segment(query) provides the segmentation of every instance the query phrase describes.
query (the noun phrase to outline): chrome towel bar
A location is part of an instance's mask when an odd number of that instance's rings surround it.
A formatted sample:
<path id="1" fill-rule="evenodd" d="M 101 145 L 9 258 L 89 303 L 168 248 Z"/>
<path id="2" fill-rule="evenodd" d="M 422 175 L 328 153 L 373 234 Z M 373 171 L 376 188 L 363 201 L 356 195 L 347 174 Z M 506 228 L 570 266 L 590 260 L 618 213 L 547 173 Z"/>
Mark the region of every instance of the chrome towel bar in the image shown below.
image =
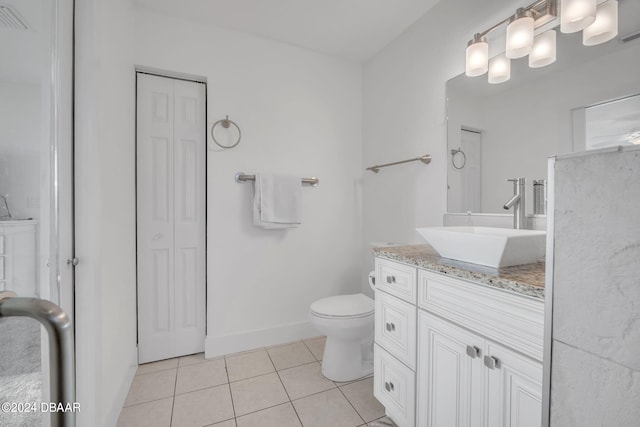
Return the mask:
<path id="1" fill-rule="evenodd" d="M 256 177 L 255 175 L 246 174 L 242 172 L 235 173 L 235 181 L 238 183 L 249 181 L 255 181 Z M 319 183 L 319 179 L 315 177 L 309 178 L 301 178 L 302 183 L 311 185 L 312 187 L 316 187 Z"/>
<path id="2" fill-rule="evenodd" d="M 406 160 L 389 163 L 380 165 L 376 165 L 366 168 L 366 170 L 370 170 L 374 172 L 374 173 L 378 173 L 380 169 L 385 167 L 417 161 L 421 161 L 425 164 L 429 164 L 431 161 L 431 157 L 428 153 L 424 155 L 419 157 Z"/>
<path id="3" fill-rule="evenodd" d="M 48 301 L 35 298 L 17 297 L 11 292 L 2 292 L 0 296 L 0 318 L 7 317 L 29 317 L 35 319 L 43 325 L 49 336 L 50 403 L 57 405 L 61 404 L 66 408 L 68 404 L 75 406 L 75 382 L 74 349 L 72 326 L 71 320 L 60 307 Z M 63 411 L 51 411 L 50 416 L 50 426 L 55 427 L 73 427 L 75 423 L 75 411 Z"/>

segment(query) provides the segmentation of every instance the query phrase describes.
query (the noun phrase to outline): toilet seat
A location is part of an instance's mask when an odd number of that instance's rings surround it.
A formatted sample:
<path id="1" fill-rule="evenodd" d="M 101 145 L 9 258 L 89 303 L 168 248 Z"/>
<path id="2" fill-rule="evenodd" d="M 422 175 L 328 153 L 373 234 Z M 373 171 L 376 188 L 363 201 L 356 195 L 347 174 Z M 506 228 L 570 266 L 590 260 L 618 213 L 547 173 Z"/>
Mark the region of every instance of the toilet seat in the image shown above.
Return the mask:
<path id="1" fill-rule="evenodd" d="M 343 319 L 352 318 L 361 318 L 373 315 L 375 305 L 373 300 L 360 292 L 359 294 L 334 296 L 325 298 L 318 300 L 311 304 L 310 309 L 313 315 L 324 318 L 339 318 Z"/>

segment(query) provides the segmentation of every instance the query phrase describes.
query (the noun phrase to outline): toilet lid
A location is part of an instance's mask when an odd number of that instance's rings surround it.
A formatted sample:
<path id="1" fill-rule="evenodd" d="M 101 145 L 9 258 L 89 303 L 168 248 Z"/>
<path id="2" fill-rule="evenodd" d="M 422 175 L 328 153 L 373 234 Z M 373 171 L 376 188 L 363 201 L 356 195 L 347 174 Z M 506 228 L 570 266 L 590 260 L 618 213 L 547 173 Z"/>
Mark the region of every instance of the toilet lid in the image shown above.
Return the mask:
<path id="1" fill-rule="evenodd" d="M 374 311 L 374 301 L 363 293 L 351 295 L 342 295 L 325 298 L 318 300 L 311 304 L 310 309 L 312 312 L 322 316 L 349 317 L 357 317 L 369 314 Z"/>

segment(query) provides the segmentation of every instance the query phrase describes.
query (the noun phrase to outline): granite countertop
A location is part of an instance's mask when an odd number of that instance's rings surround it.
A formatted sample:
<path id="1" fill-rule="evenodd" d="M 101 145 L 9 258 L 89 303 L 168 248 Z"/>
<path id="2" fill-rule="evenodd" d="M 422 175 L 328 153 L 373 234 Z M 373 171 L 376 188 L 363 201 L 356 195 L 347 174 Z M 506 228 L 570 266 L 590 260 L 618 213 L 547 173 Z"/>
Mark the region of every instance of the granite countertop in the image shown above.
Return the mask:
<path id="1" fill-rule="evenodd" d="M 372 252 L 375 256 L 412 265 L 454 277 L 479 282 L 494 287 L 511 291 L 536 298 L 544 299 L 545 264 L 541 262 L 497 269 L 440 257 L 430 245 L 392 246 L 373 248 Z"/>

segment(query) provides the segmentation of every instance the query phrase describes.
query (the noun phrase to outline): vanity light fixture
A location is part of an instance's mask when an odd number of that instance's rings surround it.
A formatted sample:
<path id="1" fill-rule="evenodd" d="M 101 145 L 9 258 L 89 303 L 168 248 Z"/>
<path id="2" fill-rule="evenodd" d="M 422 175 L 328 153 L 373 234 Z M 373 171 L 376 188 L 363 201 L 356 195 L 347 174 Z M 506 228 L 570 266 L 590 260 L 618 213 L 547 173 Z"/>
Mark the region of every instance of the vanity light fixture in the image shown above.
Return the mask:
<path id="1" fill-rule="evenodd" d="M 529 55 L 529 67 L 534 68 L 544 67 L 556 61 L 556 40 L 557 34 L 555 30 L 549 30 L 543 33 L 542 33 L 535 37 L 533 47 L 531 52 Z"/>
<path id="2" fill-rule="evenodd" d="M 474 39 L 469 42 L 466 51 L 466 76 L 472 77 L 481 75 L 487 72 L 488 68 L 488 44 L 485 38 L 479 34 L 475 34 Z"/>
<path id="3" fill-rule="evenodd" d="M 511 18 L 506 30 L 506 50 L 505 54 L 507 58 L 513 59 L 522 57 L 528 55 L 532 48 L 534 40 L 534 19 L 531 11 L 520 8 Z"/>
<path id="4" fill-rule="evenodd" d="M 528 6 L 517 10 L 515 14 L 499 22 L 483 32 L 476 33 L 466 48 L 466 75 L 470 77 L 480 76 L 489 71 L 489 83 L 500 83 L 510 79 L 510 64 L 507 60 L 523 57 L 529 54 L 529 67 L 534 68 L 543 67 L 556 62 L 556 43 L 557 33 L 553 28 L 559 25 L 561 32 L 566 33 L 583 30 L 583 44 L 589 46 L 603 43 L 612 39 L 618 34 L 618 0 L 538 0 Z M 485 36 L 503 26 L 507 23 L 505 53 L 498 55 L 489 61 L 489 46 Z M 560 19 L 558 20 L 558 2 L 560 2 Z"/>
<path id="5" fill-rule="evenodd" d="M 502 83 L 510 79 L 511 69 L 510 59 L 505 56 L 505 54 L 501 54 L 493 58 L 492 58 L 489 64 L 488 79 L 488 83 L 495 84 Z"/>
<path id="6" fill-rule="evenodd" d="M 618 0 L 608 0 L 597 6 L 596 18 L 594 22 L 583 30 L 583 44 L 586 46 L 590 46 L 600 44 L 610 40 L 617 36 L 618 32 Z"/>
<path id="7" fill-rule="evenodd" d="M 573 33 L 584 29 L 590 25 L 595 21 L 597 5 L 597 0 L 562 0 L 561 3 L 561 25 L 560 23 L 561 32 L 566 33 Z"/>

